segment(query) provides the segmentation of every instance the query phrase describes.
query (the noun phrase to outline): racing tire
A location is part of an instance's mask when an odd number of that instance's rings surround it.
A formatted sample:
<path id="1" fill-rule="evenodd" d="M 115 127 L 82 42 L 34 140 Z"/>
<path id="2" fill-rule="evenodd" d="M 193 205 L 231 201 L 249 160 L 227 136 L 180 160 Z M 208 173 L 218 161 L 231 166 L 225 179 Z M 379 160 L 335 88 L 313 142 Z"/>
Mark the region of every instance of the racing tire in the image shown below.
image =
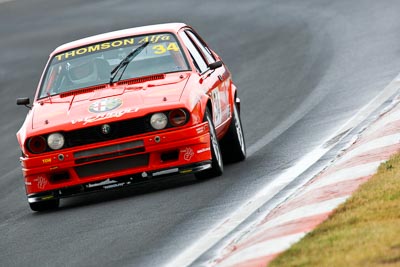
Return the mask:
<path id="1" fill-rule="evenodd" d="M 32 203 L 29 203 L 31 210 L 39 212 L 51 210 L 56 209 L 59 207 L 60 201 L 59 199 L 51 199 L 53 200 L 49 200 Z"/>
<path id="2" fill-rule="evenodd" d="M 233 111 L 231 123 L 227 132 L 221 141 L 221 146 L 224 159 L 226 163 L 233 163 L 242 161 L 246 159 L 246 147 L 243 129 L 238 108 L 235 103 L 233 106 Z"/>
<path id="3" fill-rule="evenodd" d="M 223 172 L 223 162 L 222 155 L 219 143 L 215 129 L 210 112 L 209 111 L 207 107 L 205 114 L 204 118 L 205 119 L 203 120 L 208 122 L 209 126 L 210 140 L 210 146 L 211 150 L 212 158 L 211 168 L 195 174 L 196 179 L 200 180 L 204 180 L 219 176 L 221 176 Z"/>

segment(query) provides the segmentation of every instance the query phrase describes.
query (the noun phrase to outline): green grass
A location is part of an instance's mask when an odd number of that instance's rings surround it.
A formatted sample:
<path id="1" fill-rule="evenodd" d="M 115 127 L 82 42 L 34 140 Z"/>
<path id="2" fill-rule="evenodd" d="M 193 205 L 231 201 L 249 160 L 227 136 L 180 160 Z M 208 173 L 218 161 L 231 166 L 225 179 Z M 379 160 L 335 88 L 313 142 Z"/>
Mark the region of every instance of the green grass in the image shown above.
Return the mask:
<path id="1" fill-rule="evenodd" d="M 400 266 L 400 153 L 380 166 L 377 174 L 359 188 L 345 203 L 338 207 L 330 217 L 313 231 L 308 234 L 299 242 L 276 258 L 269 266 L 386 266 Z"/>

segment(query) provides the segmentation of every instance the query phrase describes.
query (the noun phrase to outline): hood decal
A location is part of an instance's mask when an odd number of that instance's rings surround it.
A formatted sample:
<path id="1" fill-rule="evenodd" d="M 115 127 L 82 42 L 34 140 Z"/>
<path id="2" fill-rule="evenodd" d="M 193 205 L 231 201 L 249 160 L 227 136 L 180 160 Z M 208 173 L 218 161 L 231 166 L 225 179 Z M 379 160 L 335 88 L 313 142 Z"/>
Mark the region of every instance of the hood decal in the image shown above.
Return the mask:
<path id="1" fill-rule="evenodd" d="M 96 101 L 89 106 L 89 112 L 93 113 L 97 113 L 108 112 L 118 108 L 122 105 L 122 100 L 119 98 L 105 98 L 107 99 L 103 99 Z"/>
<path id="2" fill-rule="evenodd" d="M 135 113 L 139 111 L 139 108 L 129 108 L 121 110 L 118 111 L 108 112 L 101 114 L 91 116 L 80 118 L 76 120 L 72 120 L 71 122 L 73 125 L 78 123 L 82 123 L 84 125 L 108 119 L 115 118 L 119 118 L 125 115 L 126 114 Z"/>

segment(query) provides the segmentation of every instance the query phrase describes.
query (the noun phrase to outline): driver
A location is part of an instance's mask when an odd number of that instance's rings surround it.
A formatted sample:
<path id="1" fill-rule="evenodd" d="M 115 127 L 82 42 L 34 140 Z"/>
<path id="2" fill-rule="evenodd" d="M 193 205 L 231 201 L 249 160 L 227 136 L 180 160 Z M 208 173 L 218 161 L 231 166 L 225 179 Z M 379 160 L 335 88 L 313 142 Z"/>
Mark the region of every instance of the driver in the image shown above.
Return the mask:
<path id="1" fill-rule="evenodd" d="M 88 60 L 84 58 L 82 59 L 77 59 L 67 62 L 66 67 L 67 75 L 70 81 L 74 84 L 85 84 L 93 82 L 97 80 L 98 80 L 98 72 L 97 67 L 94 61 L 95 60 Z"/>

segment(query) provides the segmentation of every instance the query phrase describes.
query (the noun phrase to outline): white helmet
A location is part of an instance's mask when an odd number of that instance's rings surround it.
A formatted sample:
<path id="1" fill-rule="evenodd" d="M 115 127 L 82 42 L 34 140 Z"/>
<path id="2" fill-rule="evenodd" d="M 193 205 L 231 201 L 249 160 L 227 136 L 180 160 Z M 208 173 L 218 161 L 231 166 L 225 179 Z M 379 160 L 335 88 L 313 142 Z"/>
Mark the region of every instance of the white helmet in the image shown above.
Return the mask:
<path id="1" fill-rule="evenodd" d="M 67 63 L 66 67 L 68 78 L 75 84 L 83 84 L 93 82 L 97 80 L 98 78 L 97 66 L 94 62 L 94 60 L 90 59 L 89 60 L 85 57 L 81 58 L 80 58 L 72 60 L 68 62 Z"/>

